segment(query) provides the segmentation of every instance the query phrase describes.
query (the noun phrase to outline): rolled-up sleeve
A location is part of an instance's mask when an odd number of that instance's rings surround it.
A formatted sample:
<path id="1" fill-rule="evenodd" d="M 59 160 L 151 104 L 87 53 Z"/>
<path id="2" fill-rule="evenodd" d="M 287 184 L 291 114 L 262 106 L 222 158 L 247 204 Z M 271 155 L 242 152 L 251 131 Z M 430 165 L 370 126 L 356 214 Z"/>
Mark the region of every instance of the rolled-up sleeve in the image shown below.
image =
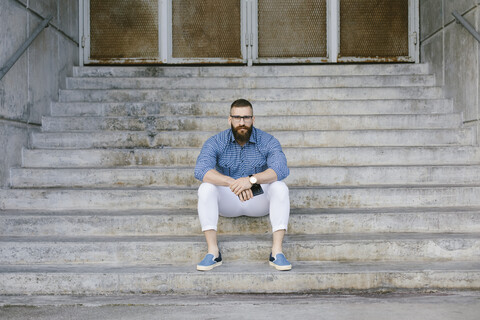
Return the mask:
<path id="1" fill-rule="evenodd" d="M 216 167 L 217 158 L 217 154 L 216 145 L 213 136 L 205 142 L 197 159 L 194 174 L 195 178 L 203 182 L 204 177 L 207 172 Z"/>
<path id="2" fill-rule="evenodd" d="M 274 170 L 277 175 L 277 180 L 280 181 L 286 178 L 289 174 L 289 169 L 287 165 L 287 160 L 285 155 L 282 150 L 281 146 L 278 140 L 271 135 L 271 138 L 267 145 L 268 145 L 267 164 L 270 169 Z"/>

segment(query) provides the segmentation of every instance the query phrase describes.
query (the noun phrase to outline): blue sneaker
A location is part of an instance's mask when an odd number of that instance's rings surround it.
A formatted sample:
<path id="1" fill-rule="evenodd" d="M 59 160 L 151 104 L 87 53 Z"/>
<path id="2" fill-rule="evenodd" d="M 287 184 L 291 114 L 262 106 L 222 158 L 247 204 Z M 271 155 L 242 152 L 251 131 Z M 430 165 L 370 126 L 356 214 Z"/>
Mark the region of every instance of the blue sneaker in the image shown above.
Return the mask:
<path id="1" fill-rule="evenodd" d="M 270 266 L 274 267 L 276 270 L 283 271 L 287 271 L 292 269 L 292 264 L 288 261 L 283 253 L 278 253 L 275 258 L 270 254 L 269 262 Z"/>
<path id="2" fill-rule="evenodd" d="M 197 265 L 197 270 L 200 271 L 207 271 L 211 270 L 216 267 L 222 265 L 222 259 L 221 254 L 219 251 L 219 255 L 216 259 L 213 254 L 207 254 L 203 260 Z"/>

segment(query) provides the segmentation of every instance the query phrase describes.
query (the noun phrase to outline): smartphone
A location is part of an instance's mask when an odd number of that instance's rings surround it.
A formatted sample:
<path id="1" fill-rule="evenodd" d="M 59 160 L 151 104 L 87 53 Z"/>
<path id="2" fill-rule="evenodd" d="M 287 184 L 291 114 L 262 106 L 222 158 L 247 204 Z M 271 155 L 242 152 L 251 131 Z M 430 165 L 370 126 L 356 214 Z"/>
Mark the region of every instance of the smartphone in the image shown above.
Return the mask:
<path id="1" fill-rule="evenodd" d="M 251 188 L 253 195 L 254 196 L 260 195 L 264 193 L 264 192 L 260 184 L 253 184 Z"/>

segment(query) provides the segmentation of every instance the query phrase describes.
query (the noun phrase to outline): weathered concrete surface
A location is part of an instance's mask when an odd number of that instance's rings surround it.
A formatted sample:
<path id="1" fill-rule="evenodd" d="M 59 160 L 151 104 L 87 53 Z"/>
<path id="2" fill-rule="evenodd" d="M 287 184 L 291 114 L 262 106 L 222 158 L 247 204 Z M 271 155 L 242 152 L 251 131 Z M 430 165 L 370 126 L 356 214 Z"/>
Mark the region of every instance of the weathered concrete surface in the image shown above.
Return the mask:
<path id="1" fill-rule="evenodd" d="M 0 82 L 0 116 L 4 119 L 22 120 L 26 122 L 28 118 L 29 99 L 28 94 L 28 54 L 24 54 L 10 70 Z M 2 44 L 0 48 L 0 65 L 2 67 L 28 37 L 28 32 L 27 27 L 29 15 L 16 1 L 10 0 L 0 2 L 0 37 Z"/>
<path id="2" fill-rule="evenodd" d="M 39 267 L 49 265 L 91 266 L 108 264 L 122 266 L 158 266 L 190 264 L 194 265 L 205 256 L 204 236 L 164 236 L 148 237 L 144 236 L 128 237 L 103 236 L 99 237 L 30 237 L 0 237 L 1 266 L 13 266 L 34 265 Z M 303 263 L 320 261 L 367 262 L 373 261 L 399 263 L 409 262 L 424 263 L 440 261 L 472 261 L 472 265 L 479 266 L 480 254 L 480 237 L 473 233 L 463 234 L 427 233 L 423 234 L 401 233 L 376 233 L 362 234 L 353 232 L 349 234 L 303 235 L 286 235 L 283 251 L 290 260 Z M 234 261 L 244 261 L 266 262 L 270 252 L 271 242 L 271 235 L 266 233 L 262 235 L 251 235 L 247 237 L 240 235 L 223 235 L 219 237 L 219 243 L 225 264 Z"/>
<path id="3" fill-rule="evenodd" d="M 232 67 L 226 66 L 221 68 L 203 67 L 196 68 L 184 67 L 167 68 L 151 66 L 152 67 L 97 67 L 93 68 L 89 67 L 74 67 L 74 77 L 163 77 L 167 76 L 176 77 L 213 77 L 217 76 L 226 77 L 255 77 L 259 76 L 264 77 L 268 76 L 272 77 L 285 76 L 331 76 L 374 75 L 388 75 L 423 74 L 428 73 L 428 64 L 396 64 L 386 65 L 374 64 L 368 65 L 362 64 L 342 65 L 292 65 L 279 68 L 273 65 L 260 65 L 253 68 L 245 66 L 243 67 Z"/>
<path id="4" fill-rule="evenodd" d="M 437 289 L 480 289 L 478 218 L 474 218 L 480 204 L 477 167 L 480 157 L 480 148 L 472 146 L 472 132 L 460 128 L 461 118 L 453 113 L 447 100 L 435 107 L 442 96 L 442 88 L 425 86 L 404 87 L 292 89 L 285 93 L 278 89 L 251 89 L 264 112 L 257 118 L 261 127 L 272 130 L 281 142 L 292 171 L 290 199 L 293 211 L 326 210 L 330 219 L 315 212 L 315 218 L 300 214 L 292 219 L 294 233 L 287 235 L 284 250 L 295 266 L 291 273 L 278 273 L 266 264 L 271 244 L 267 219 L 235 219 L 219 237 L 225 265 L 208 274 L 196 272 L 194 267 L 207 249 L 193 214 L 197 206 L 196 181 L 192 179 L 192 170 L 202 142 L 226 124 L 221 103 L 234 94 L 247 93 L 248 89 L 166 90 L 144 89 L 62 90 L 58 106 L 67 107 L 61 117 L 43 117 L 43 133 L 32 133 L 32 149 L 24 149 L 23 169 L 12 169 L 14 189 L 0 191 L 0 210 L 9 210 L 3 215 L 7 235 L 1 238 L 0 294 L 93 294 L 150 293 L 188 294 L 239 293 L 308 293 L 333 290 Z M 242 72 L 245 68 L 158 67 L 129 70 L 187 72 Z M 248 70 L 285 72 L 292 67 L 277 66 Z M 129 214 L 142 211 L 160 213 L 153 217 Z M 347 67 L 353 71 L 373 70 L 381 67 Z M 93 70 L 128 71 L 124 68 L 115 69 L 89 68 Z M 356 214 L 334 216 L 343 210 Z M 327 71 L 339 72 L 343 69 L 337 66 Z M 33 209 L 32 216 L 19 214 Z M 346 108 L 336 115 L 335 107 Z M 427 108 L 434 115 L 421 114 Z M 154 115 L 164 109 L 168 114 Z M 358 110 L 360 115 L 347 115 Z M 89 112 L 91 117 L 78 116 Z M 76 209 L 85 213 L 77 216 Z M 100 106 L 98 113 L 91 109 Z"/>
<path id="5" fill-rule="evenodd" d="M 452 100 L 442 99 L 388 100 L 326 100 L 304 101 L 251 101 L 255 106 L 254 112 L 256 116 L 265 116 L 273 114 L 294 116 L 295 115 L 375 115 L 390 114 L 435 114 L 450 113 L 453 109 Z M 103 116 L 107 117 L 124 116 L 147 116 L 151 115 L 180 116 L 185 115 L 208 116 L 219 116 L 224 117 L 228 116 L 228 105 L 224 102 L 200 102 L 193 101 L 189 102 L 124 102 L 115 103 L 89 102 L 68 103 L 54 102 L 51 107 L 53 116 Z"/>
<path id="6" fill-rule="evenodd" d="M 467 31 L 464 27 L 454 22 L 451 26 L 447 26 L 444 30 L 445 62 L 445 87 L 447 96 L 454 98 L 457 110 L 464 111 L 465 121 L 478 120 L 478 107 L 479 102 L 477 89 L 480 76 L 478 64 L 478 43 Z M 464 16 L 471 24 L 476 25 L 476 11 L 468 13 Z"/>
<path id="7" fill-rule="evenodd" d="M 480 311 L 480 298 L 477 292 L 439 292 L 427 294 L 406 293 L 371 295 L 256 295 L 175 296 L 150 295 L 132 296 L 94 297 L 22 296 L 0 297 L 0 318 L 14 320 L 92 319 L 116 320 L 125 319 L 131 320 L 148 319 L 226 319 L 266 319 L 274 317 L 285 319 L 335 319 L 378 320 L 387 318 L 393 320 L 476 320 Z"/>
<path id="8" fill-rule="evenodd" d="M 454 22 L 454 18 L 451 13 L 456 10 L 479 31 L 480 27 L 480 7 L 478 1 L 472 0 L 451 1 L 447 0 L 427 0 L 420 1 L 421 23 L 421 42 L 422 62 L 430 63 L 432 70 L 436 75 L 437 85 L 445 84 L 447 97 L 453 98 L 456 111 L 464 113 L 466 125 L 476 127 L 479 133 L 480 119 L 480 89 L 478 85 L 480 78 L 480 48 L 474 37 L 470 35 L 464 27 Z"/>
<path id="9" fill-rule="evenodd" d="M 38 236 L 61 237 L 68 237 L 74 234 L 78 237 L 121 236 L 131 237 L 138 236 L 175 236 L 181 234 L 186 234 L 198 236 L 202 234 L 196 210 L 172 211 L 145 211 L 133 210 L 110 213 L 106 211 L 66 211 L 62 212 L 16 211 L 4 211 L 0 213 L 0 234 L 6 237 L 28 237 L 34 234 Z M 288 228 L 288 235 L 301 234 L 333 234 L 356 233 L 387 233 L 393 230 L 403 233 L 416 232 L 428 234 L 433 233 L 480 233 L 480 217 L 478 208 L 455 208 L 455 212 L 449 208 L 443 209 L 437 208 L 429 210 L 409 210 L 405 209 L 389 210 L 384 209 L 378 210 L 343 209 L 339 210 L 329 209 L 293 210 L 290 216 Z M 224 218 L 220 217 L 218 230 L 220 235 L 256 235 L 269 233 L 271 228 L 268 216 L 260 218 L 243 217 L 233 218 Z"/>
<path id="10" fill-rule="evenodd" d="M 28 145 L 28 139 L 30 128 L 28 125 L 16 122 L 11 122 L 0 120 L 0 181 L 7 183 L 10 177 L 9 171 L 12 166 L 18 165 L 22 161 L 21 156 L 21 148 Z"/>
<path id="11" fill-rule="evenodd" d="M 170 90 L 164 89 L 123 89 L 97 90 L 93 89 L 79 90 L 60 90 L 59 97 L 59 102 L 132 102 L 143 101 L 147 102 L 162 101 L 175 101 L 186 102 L 194 100 L 197 101 L 224 101 L 227 105 L 231 103 L 232 97 L 243 97 L 248 100 L 274 101 L 293 100 L 297 101 L 314 100 L 357 100 L 370 99 L 374 100 L 381 99 L 415 99 L 419 97 L 426 99 L 438 99 L 444 97 L 444 91 L 442 87 L 400 87 L 368 88 L 370 89 L 352 87 L 350 88 L 313 88 L 291 90 L 277 89 L 248 89 L 244 88 L 236 89 L 209 89 L 205 90 L 195 89 L 196 90 L 174 89 Z"/>
<path id="12" fill-rule="evenodd" d="M 326 167 L 290 167 L 290 174 L 285 180 L 288 186 L 293 187 L 366 186 L 382 185 L 386 186 L 405 185 L 457 185 L 480 184 L 480 166 L 416 166 Z M 199 186 L 200 182 L 193 177 L 193 167 L 181 168 L 151 168 L 134 167 L 109 169 L 63 168 L 55 169 L 11 168 L 11 185 L 15 188 L 49 188 L 53 187 L 70 188 L 130 188 L 167 187 L 173 182 L 178 185 L 189 186 Z"/>
<path id="13" fill-rule="evenodd" d="M 464 165 L 477 165 L 480 161 L 480 149 L 476 147 L 460 146 L 438 147 L 427 146 L 425 147 L 361 147 L 339 148 L 283 148 L 290 166 L 353 166 L 360 165 L 364 166 L 373 165 L 448 165 L 457 164 L 460 157 Z M 156 149 L 134 148 L 128 149 L 128 145 L 123 149 L 71 149 L 67 148 L 53 149 L 24 149 L 24 167 L 40 168 L 73 167 L 77 168 L 84 167 L 115 167 L 134 166 L 193 167 L 200 150 L 199 148 L 160 148 Z M 85 147 L 88 143 L 77 148 Z"/>
<path id="14" fill-rule="evenodd" d="M 379 150 L 383 147 L 428 146 L 448 146 L 471 145 L 474 139 L 472 128 L 464 129 L 442 129 L 378 130 L 312 131 L 270 131 L 277 138 L 284 148 L 295 147 L 300 145 L 304 147 L 368 147 L 377 146 Z M 63 148 L 67 149 L 80 148 L 153 148 L 158 149 L 176 147 L 189 147 L 200 148 L 203 142 L 213 135 L 213 132 L 199 131 L 185 131 L 181 132 L 163 131 L 159 132 L 153 131 L 120 131 L 62 132 L 61 134 L 53 132 L 33 133 L 31 141 L 32 147 L 42 149 Z"/>
<path id="15" fill-rule="evenodd" d="M 268 250 L 262 261 L 243 262 L 233 261 L 225 261 L 223 265 L 209 272 L 196 272 L 195 263 L 186 264 L 139 266 L 124 266 L 116 264 L 72 265 L 0 266 L 0 294 L 5 295 L 94 295 L 159 293 L 175 295 L 190 294 L 207 294 L 304 293 L 365 291 L 380 292 L 402 290 L 472 290 L 480 287 L 480 265 L 479 261 L 453 262 L 449 261 L 433 262 L 410 262 L 396 261 L 392 262 L 374 261 L 368 262 L 316 261 L 292 261 L 293 269 L 288 272 L 280 272 L 270 267 L 267 261 Z"/>
<path id="16" fill-rule="evenodd" d="M 370 75 L 368 76 L 327 76 L 297 77 L 293 76 L 287 77 L 251 77 L 247 78 L 231 77 L 206 77 L 199 81 L 198 78 L 163 77 L 149 78 L 96 78 L 92 77 L 78 78 L 67 78 L 67 89 L 123 89 L 134 88 L 143 89 L 156 88 L 175 89 L 210 88 L 214 87 L 221 88 L 287 88 L 350 87 L 380 87 L 397 86 L 397 87 L 422 85 L 431 86 L 435 84 L 433 75 L 399 75 L 394 78 L 387 76 Z"/>
<path id="17" fill-rule="evenodd" d="M 435 77 L 437 85 L 444 84 L 444 58 L 443 41 L 443 37 L 439 36 L 433 36 L 430 38 L 428 38 L 422 42 L 421 51 L 421 58 L 424 61 L 428 61 L 431 67 L 431 69 L 435 71 Z"/>
<path id="18" fill-rule="evenodd" d="M 187 186 L 199 185 L 199 181 L 195 181 L 191 173 L 191 168 L 169 169 L 149 169 L 135 168 L 133 169 L 29 169 L 12 169 L 12 186 L 17 188 L 42 187 L 113 187 L 128 187 L 151 187 L 167 186 L 171 180 Z M 391 179 L 369 180 L 365 181 L 356 179 L 370 175 L 367 167 L 353 168 L 350 173 L 348 168 L 298 168 L 291 168 L 291 173 L 294 173 L 288 181 L 290 186 L 299 186 L 303 185 L 318 186 L 331 184 L 335 185 L 343 181 L 350 185 L 361 184 L 381 184 L 385 181 L 394 184 L 397 176 L 402 177 L 402 171 L 386 169 L 383 174 L 392 174 Z M 418 172 L 419 177 L 424 176 L 426 172 L 422 166 Z M 474 177 L 477 171 L 473 170 L 470 176 Z M 414 168 L 412 176 L 417 175 Z M 410 175 L 410 171 L 406 170 L 406 174 Z M 443 183 L 448 183 L 449 179 L 448 179 Z M 443 172 L 440 177 L 444 177 Z"/>
<path id="19" fill-rule="evenodd" d="M 31 209 L 60 211 L 65 210 L 76 210 L 80 208 L 87 210 L 132 210 L 193 209 L 197 207 L 197 188 L 175 187 L 164 188 L 130 189 L 24 189 L 0 190 L 0 210 L 27 210 Z M 480 206 L 479 186 L 427 186 L 423 187 L 402 186 L 384 187 L 380 186 L 364 187 L 345 187 L 336 188 L 290 188 L 290 202 L 292 208 L 374 208 L 415 208 Z"/>
<path id="20" fill-rule="evenodd" d="M 53 22 L 54 27 L 46 28 L 32 44 L 0 82 L 0 142 L 0 188 L 8 186 L 8 168 L 20 165 L 21 149 L 27 145 L 27 137 L 30 132 L 37 128 L 29 124 L 40 124 L 42 116 L 50 113 L 50 102 L 57 99 L 59 88 L 64 87 L 64 77 L 71 74 L 73 66 L 78 61 L 78 43 L 75 42 L 78 37 L 78 0 L 61 1 L 55 0 L 21 1 L 13 0 L 0 1 L 0 67 L 4 64 L 22 44 L 42 19 L 37 16 L 45 17 L 51 13 L 54 17 Z"/>
<path id="21" fill-rule="evenodd" d="M 312 131 L 316 130 L 329 131 L 363 130 L 426 129 L 457 129 L 461 124 L 462 119 L 460 114 L 415 114 L 413 115 L 364 115 L 316 116 L 312 115 L 306 116 L 293 115 L 285 116 L 272 115 L 255 117 L 255 125 L 267 132 L 283 131 L 298 132 L 300 127 L 304 131 Z M 168 116 L 159 115 L 146 117 L 87 117 L 73 116 L 55 117 L 45 116 L 42 120 L 42 132 L 67 132 L 126 131 L 149 131 L 156 134 L 160 134 L 166 131 L 177 133 L 179 131 L 195 131 L 195 135 L 199 130 L 206 129 L 218 132 L 228 128 L 228 123 L 226 117 L 208 117 Z"/>

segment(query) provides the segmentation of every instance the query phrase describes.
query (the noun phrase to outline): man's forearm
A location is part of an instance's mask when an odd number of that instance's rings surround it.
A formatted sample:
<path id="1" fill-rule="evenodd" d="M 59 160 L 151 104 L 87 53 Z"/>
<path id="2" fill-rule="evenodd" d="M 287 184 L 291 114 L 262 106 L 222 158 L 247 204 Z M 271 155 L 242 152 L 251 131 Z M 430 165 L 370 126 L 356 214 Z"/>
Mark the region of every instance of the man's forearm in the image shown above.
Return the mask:
<path id="1" fill-rule="evenodd" d="M 228 176 L 224 175 L 220 173 L 214 169 L 210 169 L 205 175 L 203 179 L 203 182 L 210 183 L 219 186 L 229 186 L 236 180 Z"/>
<path id="2" fill-rule="evenodd" d="M 272 169 L 268 169 L 260 173 L 254 175 L 257 179 L 257 183 L 260 184 L 268 184 L 277 181 L 277 176 L 276 172 Z"/>

